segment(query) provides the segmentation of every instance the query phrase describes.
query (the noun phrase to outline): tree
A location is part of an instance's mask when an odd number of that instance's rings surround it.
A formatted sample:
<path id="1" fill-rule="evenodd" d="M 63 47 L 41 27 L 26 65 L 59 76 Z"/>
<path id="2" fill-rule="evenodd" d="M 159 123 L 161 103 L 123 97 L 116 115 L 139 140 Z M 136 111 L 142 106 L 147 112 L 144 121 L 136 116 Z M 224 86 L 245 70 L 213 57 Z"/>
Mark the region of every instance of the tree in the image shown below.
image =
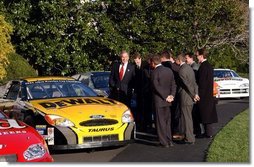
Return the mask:
<path id="1" fill-rule="evenodd" d="M 65 0 L 61 1 L 57 0 L 26 0 L 14 1 L 5 0 L 4 4 L 6 8 L 6 14 L 15 27 L 13 42 L 16 46 L 18 53 L 28 60 L 39 73 L 39 75 L 46 75 L 53 74 L 55 75 L 76 73 L 76 71 L 89 70 L 98 65 L 95 58 L 93 64 L 91 63 L 89 55 L 89 48 L 87 44 L 95 37 L 94 29 L 91 29 L 91 25 L 92 19 L 90 15 L 87 11 L 88 3 L 82 3 L 78 0 L 69 1 Z"/>
<path id="2" fill-rule="evenodd" d="M 5 69 L 8 64 L 8 54 L 9 54 L 15 51 L 11 43 L 11 39 L 10 35 L 12 32 L 12 26 L 4 20 L 6 19 L 1 15 L 0 16 L 0 79 L 3 79 L 6 75 L 6 71 Z"/>
<path id="3" fill-rule="evenodd" d="M 172 0 L 168 1 L 164 0 L 131 0 L 127 1 L 114 0 L 110 1 L 97 1 L 101 6 L 101 15 L 97 19 L 97 23 L 100 34 L 101 43 L 115 50 L 119 50 L 123 46 L 132 50 L 137 50 L 141 52 L 158 52 L 165 48 L 174 50 L 176 54 L 183 51 L 193 51 L 198 48 L 205 47 L 213 54 L 219 53 L 218 57 L 230 54 L 231 60 L 228 64 L 236 64 L 231 62 L 234 59 L 243 63 L 248 63 L 248 3 L 237 0 Z M 215 55 L 211 58 L 213 62 L 221 60 Z M 113 35 L 114 42 L 109 42 Z"/>
<path id="4" fill-rule="evenodd" d="M 112 61 L 117 58 L 118 53 L 123 49 L 130 51 L 137 51 L 145 55 L 149 53 L 156 53 L 166 49 L 172 49 L 175 54 L 186 51 L 193 51 L 197 48 L 206 47 L 209 52 L 211 62 L 217 67 L 233 68 L 236 69 L 243 64 L 248 64 L 248 14 L 248 4 L 246 0 L 132 0 L 107 0 L 109 1 L 97 0 L 87 1 L 75 0 L 71 1 L 67 0 L 3 0 L 4 8 L 2 10 L 13 25 L 15 25 L 12 40 L 15 45 L 17 52 L 24 57 L 38 70 L 40 75 L 53 74 L 68 74 L 85 71 L 101 69 Z M 226 58 L 226 63 L 220 62 Z"/>

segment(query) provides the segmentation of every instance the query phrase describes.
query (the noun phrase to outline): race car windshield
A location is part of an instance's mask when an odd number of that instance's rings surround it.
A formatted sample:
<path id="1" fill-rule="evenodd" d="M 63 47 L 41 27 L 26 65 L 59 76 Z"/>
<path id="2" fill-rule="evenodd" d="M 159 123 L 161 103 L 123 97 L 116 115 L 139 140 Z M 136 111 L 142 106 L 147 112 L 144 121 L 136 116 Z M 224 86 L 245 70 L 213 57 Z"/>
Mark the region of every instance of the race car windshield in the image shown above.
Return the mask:
<path id="1" fill-rule="evenodd" d="M 239 77 L 239 75 L 233 71 L 227 70 L 215 70 L 214 73 L 214 77 L 217 78 L 224 78 L 235 77 Z"/>
<path id="2" fill-rule="evenodd" d="M 43 99 L 65 97 L 86 97 L 97 96 L 97 94 L 90 88 L 86 86 L 82 83 L 79 81 L 70 81 L 66 80 L 62 81 L 63 80 L 59 81 L 51 80 L 53 81 L 43 81 L 27 82 L 26 85 L 27 95 L 29 100 L 36 99 Z"/>

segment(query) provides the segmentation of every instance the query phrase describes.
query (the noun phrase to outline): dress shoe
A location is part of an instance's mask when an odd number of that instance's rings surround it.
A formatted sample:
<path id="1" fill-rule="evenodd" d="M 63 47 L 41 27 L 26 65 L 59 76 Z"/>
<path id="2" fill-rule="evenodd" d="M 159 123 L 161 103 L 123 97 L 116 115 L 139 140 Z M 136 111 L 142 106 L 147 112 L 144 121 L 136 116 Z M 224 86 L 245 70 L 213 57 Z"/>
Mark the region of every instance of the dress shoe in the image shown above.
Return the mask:
<path id="1" fill-rule="evenodd" d="M 168 144 L 171 148 L 172 146 L 173 148 L 174 144 L 173 142 L 169 142 L 169 144 Z"/>

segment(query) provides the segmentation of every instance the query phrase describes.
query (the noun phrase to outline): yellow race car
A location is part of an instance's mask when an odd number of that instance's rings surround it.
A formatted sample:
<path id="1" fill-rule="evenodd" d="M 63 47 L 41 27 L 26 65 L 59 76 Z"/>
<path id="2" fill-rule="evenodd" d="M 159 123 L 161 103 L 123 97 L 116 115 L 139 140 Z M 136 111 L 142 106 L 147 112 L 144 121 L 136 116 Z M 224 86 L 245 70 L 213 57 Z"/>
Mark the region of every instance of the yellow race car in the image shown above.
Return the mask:
<path id="1" fill-rule="evenodd" d="M 82 83 L 72 78 L 66 77 L 38 77 L 34 78 L 27 78 L 9 82 L 6 87 L 6 91 L 4 95 L 4 99 L 0 100 L 0 110 L 3 110 L 9 117 L 21 120 L 34 127 L 44 138 L 48 145 L 49 149 L 68 149 L 89 148 L 111 146 L 122 145 L 126 144 L 132 140 L 135 123 L 130 109 L 125 105 L 117 101 L 104 97 L 99 97 L 93 90 Z"/>

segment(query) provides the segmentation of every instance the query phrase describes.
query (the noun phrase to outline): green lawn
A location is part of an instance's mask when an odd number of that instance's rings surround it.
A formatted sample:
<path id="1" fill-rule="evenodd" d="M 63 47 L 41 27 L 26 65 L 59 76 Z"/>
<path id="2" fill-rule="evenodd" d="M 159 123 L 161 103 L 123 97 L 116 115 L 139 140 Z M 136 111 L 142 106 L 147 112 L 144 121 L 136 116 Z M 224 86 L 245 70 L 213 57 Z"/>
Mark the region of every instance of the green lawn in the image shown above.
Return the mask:
<path id="1" fill-rule="evenodd" d="M 250 126 L 249 117 L 249 110 L 246 110 L 238 115 L 231 121 L 216 135 L 209 148 L 206 160 L 208 162 L 250 162 L 250 158 L 249 149 L 250 151 L 249 139 L 250 135 L 249 134 L 249 124 Z"/>

